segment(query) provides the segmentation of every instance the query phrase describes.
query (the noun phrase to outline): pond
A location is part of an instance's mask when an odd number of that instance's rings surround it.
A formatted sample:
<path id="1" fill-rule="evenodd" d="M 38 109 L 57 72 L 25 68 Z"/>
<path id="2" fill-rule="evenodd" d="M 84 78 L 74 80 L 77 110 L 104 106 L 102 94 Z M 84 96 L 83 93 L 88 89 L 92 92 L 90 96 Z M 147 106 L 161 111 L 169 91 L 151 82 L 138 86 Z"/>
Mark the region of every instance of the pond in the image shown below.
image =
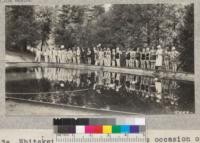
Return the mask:
<path id="1" fill-rule="evenodd" d="M 93 108 L 95 109 L 109 111 L 116 111 L 140 114 L 181 114 L 179 113 L 187 114 L 195 112 L 194 89 L 194 82 L 173 80 L 169 79 L 160 79 L 155 77 L 143 76 L 113 72 L 84 70 L 62 68 L 40 67 L 18 68 L 6 68 L 6 97 L 10 99 L 21 99 L 55 104 L 59 106 L 64 105 L 76 106 L 87 109 Z"/>

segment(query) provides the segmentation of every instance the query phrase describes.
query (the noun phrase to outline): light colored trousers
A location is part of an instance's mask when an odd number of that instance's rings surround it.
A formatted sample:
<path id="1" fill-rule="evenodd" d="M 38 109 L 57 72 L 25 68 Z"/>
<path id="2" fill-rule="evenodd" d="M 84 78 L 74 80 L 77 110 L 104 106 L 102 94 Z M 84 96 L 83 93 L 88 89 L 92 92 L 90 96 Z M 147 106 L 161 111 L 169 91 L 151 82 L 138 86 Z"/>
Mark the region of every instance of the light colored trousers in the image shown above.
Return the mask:
<path id="1" fill-rule="evenodd" d="M 120 67 L 120 59 L 116 59 L 116 66 L 119 67 Z"/>
<path id="2" fill-rule="evenodd" d="M 77 64 L 80 64 L 80 56 L 77 56 Z"/>

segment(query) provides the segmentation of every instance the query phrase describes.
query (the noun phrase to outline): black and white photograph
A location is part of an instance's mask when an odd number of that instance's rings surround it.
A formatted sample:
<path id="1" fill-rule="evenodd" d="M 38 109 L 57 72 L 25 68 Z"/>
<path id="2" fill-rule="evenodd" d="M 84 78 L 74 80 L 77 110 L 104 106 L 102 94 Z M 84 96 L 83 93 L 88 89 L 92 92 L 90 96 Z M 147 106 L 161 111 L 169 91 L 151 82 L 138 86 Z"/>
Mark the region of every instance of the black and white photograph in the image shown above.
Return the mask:
<path id="1" fill-rule="evenodd" d="M 141 114 L 146 115 L 169 114 L 195 114 L 194 71 L 194 4 L 190 3 L 186 4 L 165 4 L 112 4 L 90 5 L 9 5 L 5 7 L 5 17 L 6 77 L 5 85 L 6 97 L 6 115 L 134 115 Z"/>

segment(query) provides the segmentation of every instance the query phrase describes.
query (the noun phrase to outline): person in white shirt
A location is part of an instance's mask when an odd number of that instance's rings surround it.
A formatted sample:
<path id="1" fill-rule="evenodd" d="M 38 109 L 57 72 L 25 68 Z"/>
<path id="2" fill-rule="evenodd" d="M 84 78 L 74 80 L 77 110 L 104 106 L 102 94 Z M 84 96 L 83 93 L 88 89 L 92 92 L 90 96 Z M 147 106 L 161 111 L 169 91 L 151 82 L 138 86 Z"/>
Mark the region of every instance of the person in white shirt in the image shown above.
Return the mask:
<path id="1" fill-rule="evenodd" d="M 169 47 L 166 47 L 163 53 L 164 66 L 166 71 L 169 71 L 170 67 L 170 63 L 169 65 L 170 61 L 169 63 L 170 59 L 170 56 L 171 52 L 169 51 Z"/>
<path id="2" fill-rule="evenodd" d="M 115 56 L 116 52 L 114 48 L 113 47 L 111 55 L 112 63 L 111 63 L 114 68 L 116 65 L 116 58 L 115 60 L 116 57 Z"/>
<path id="3" fill-rule="evenodd" d="M 146 68 L 149 69 L 150 69 L 150 49 L 148 47 L 146 50 L 145 56 Z"/>
<path id="4" fill-rule="evenodd" d="M 111 66 L 111 52 L 110 48 L 107 48 L 107 50 L 106 54 L 107 52 L 106 56 L 107 60 L 106 59 L 107 62 L 107 66 Z"/>
<path id="5" fill-rule="evenodd" d="M 87 50 L 87 61 L 88 65 L 91 65 L 91 59 L 92 53 L 89 47 Z"/>
<path id="6" fill-rule="evenodd" d="M 66 51 L 67 50 L 63 49 L 61 55 L 61 63 L 66 63 Z"/>
<path id="7" fill-rule="evenodd" d="M 60 62 L 59 59 L 60 61 L 59 56 L 59 52 L 60 54 L 59 49 L 56 49 L 56 63 L 58 63 Z"/>
<path id="8" fill-rule="evenodd" d="M 100 59 L 99 55 L 100 47 L 97 47 L 96 52 L 96 58 L 95 65 L 100 65 Z"/>
<path id="9" fill-rule="evenodd" d="M 107 66 L 107 52 L 106 48 L 103 48 L 103 54 L 104 52 L 103 56 L 104 54 L 103 59 L 103 65 L 106 66 Z"/>
<path id="10" fill-rule="evenodd" d="M 99 60 L 100 66 L 103 66 L 104 58 L 104 53 L 101 47 L 100 46 L 99 55 Z"/>
<path id="11" fill-rule="evenodd" d="M 61 45 L 61 48 L 60 53 L 61 51 L 60 55 L 60 59 L 61 63 L 65 63 L 66 61 L 65 60 L 66 56 L 65 53 L 66 55 L 64 48 L 65 50 L 65 46 L 63 45 Z"/>
<path id="12" fill-rule="evenodd" d="M 52 48 L 50 49 L 49 50 L 49 54 L 50 62 L 53 62 L 53 58 L 54 60 L 53 55 L 53 48 Z"/>
<path id="13" fill-rule="evenodd" d="M 35 49 L 35 62 L 41 62 L 41 55 L 42 53 L 40 48 L 36 48 L 38 49 Z"/>
<path id="14" fill-rule="evenodd" d="M 72 56 L 73 54 L 72 59 L 72 61 L 75 65 L 77 63 L 76 58 L 77 54 L 76 56 L 77 52 L 75 47 L 73 47 L 72 50 Z"/>
<path id="15" fill-rule="evenodd" d="M 146 54 L 146 50 L 147 49 L 143 48 L 141 53 L 139 54 L 141 54 L 140 58 L 141 56 L 140 62 L 141 60 L 141 67 L 142 69 L 146 69 L 146 65 L 145 60 L 146 56 L 145 58 Z"/>
<path id="16" fill-rule="evenodd" d="M 72 62 L 73 53 L 71 47 L 68 52 L 69 63 L 73 63 Z"/>
<path id="17" fill-rule="evenodd" d="M 51 50 L 48 48 L 47 50 L 48 62 L 51 62 Z"/>
<path id="18" fill-rule="evenodd" d="M 156 51 L 154 47 L 152 47 L 150 51 L 150 55 L 151 67 L 152 70 L 155 70 L 155 66 L 156 56 Z"/>
<path id="19" fill-rule="evenodd" d="M 126 66 L 127 68 L 131 67 L 131 63 L 130 65 L 131 61 L 130 49 L 128 48 L 126 52 Z"/>
<path id="20" fill-rule="evenodd" d="M 116 49 L 116 66 L 119 67 L 121 66 L 120 61 L 121 56 L 122 52 L 120 50 L 118 46 Z"/>
<path id="21" fill-rule="evenodd" d="M 98 44 L 94 50 L 95 58 L 95 65 L 100 65 L 100 53 L 99 53 L 101 48 L 101 44 Z"/>
<path id="22" fill-rule="evenodd" d="M 44 59 L 47 64 L 48 62 L 48 49 L 45 49 L 43 55 L 44 55 Z"/>
<path id="23" fill-rule="evenodd" d="M 80 64 L 80 60 L 81 52 L 79 47 L 77 47 L 76 54 L 76 59 L 77 57 L 76 61 L 77 59 L 77 64 Z"/>
<path id="24" fill-rule="evenodd" d="M 68 50 L 67 48 L 64 52 L 65 58 L 65 63 L 69 63 L 68 58 Z"/>
<path id="25" fill-rule="evenodd" d="M 172 71 L 175 72 L 177 72 L 177 68 L 178 58 L 180 54 L 179 53 L 173 45 L 172 50 L 170 54 L 170 59 L 172 67 Z"/>
<path id="26" fill-rule="evenodd" d="M 56 51 L 53 47 L 52 52 L 52 62 L 54 62 L 55 64 L 56 60 L 56 54 L 57 56 Z"/>
<path id="27" fill-rule="evenodd" d="M 58 63 L 61 63 L 62 59 L 62 53 L 63 51 L 62 50 L 64 49 L 64 45 L 63 45 L 59 48 L 61 49 L 58 49 L 57 53 L 58 51 L 57 55 L 58 53 L 57 57 Z"/>
<path id="28" fill-rule="evenodd" d="M 163 63 L 162 64 L 163 60 L 163 51 L 160 45 L 157 46 L 156 57 L 156 64 L 155 62 L 156 69 L 160 69 L 161 68 Z"/>
<path id="29" fill-rule="evenodd" d="M 138 68 L 140 67 L 141 63 L 141 53 L 140 48 L 137 48 L 136 53 L 135 67 Z"/>
<path id="30" fill-rule="evenodd" d="M 130 67 L 133 68 L 135 67 L 135 61 L 136 53 L 134 49 L 132 48 L 130 51 Z"/>
<path id="31" fill-rule="evenodd" d="M 98 52 L 97 54 L 97 49 L 94 45 L 93 49 L 94 55 L 94 62 L 97 67 L 98 64 L 98 54 L 97 56 Z"/>

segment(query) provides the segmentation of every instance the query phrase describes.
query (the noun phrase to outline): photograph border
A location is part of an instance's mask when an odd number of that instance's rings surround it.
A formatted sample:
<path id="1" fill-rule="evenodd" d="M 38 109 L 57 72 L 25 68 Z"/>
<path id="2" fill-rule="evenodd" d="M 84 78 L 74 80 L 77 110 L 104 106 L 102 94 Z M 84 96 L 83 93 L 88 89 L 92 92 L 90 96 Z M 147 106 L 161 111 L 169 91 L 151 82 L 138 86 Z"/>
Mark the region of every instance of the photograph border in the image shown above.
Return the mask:
<path id="1" fill-rule="evenodd" d="M 200 93 L 200 79 L 199 73 L 200 67 L 200 60 L 198 55 L 200 54 L 199 48 L 200 44 L 200 1 L 196 0 L 195 1 L 191 0 L 179 0 L 175 1 L 171 0 L 150 0 L 152 1 L 144 0 L 125 0 L 121 1 L 117 0 L 104 0 L 100 2 L 96 0 L 92 1 L 86 1 L 84 2 L 80 0 L 72 1 L 53 1 L 37 0 L 31 3 L 21 3 L 22 4 L 39 5 L 37 4 L 46 5 L 51 5 L 55 3 L 60 5 L 65 4 L 101 4 L 105 3 L 126 4 L 134 4 L 139 3 L 137 4 L 158 3 L 194 3 L 194 22 L 195 20 L 194 33 L 195 31 L 194 43 L 195 73 L 195 114 L 193 115 L 151 115 L 145 116 L 147 120 L 148 128 L 151 129 L 199 129 L 198 125 L 200 124 L 200 116 L 198 115 L 200 112 L 200 99 L 197 94 Z M 25 117 L 27 118 L 19 117 L 4 117 L 5 118 L 1 118 L 0 121 L 6 123 L 0 125 L 0 128 L 51 128 L 51 124 L 52 116 L 48 117 Z M 0 82 L 5 83 L 5 25 L 4 27 L 5 21 L 5 13 L 3 12 L 5 7 L 1 5 L 0 9 L 1 13 L 0 21 L 1 19 L 0 28 L 0 34 L 2 38 L 0 41 L 1 51 L 2 49 L 0 60 L 1 58 L 1 73 L 4 73 L 2 78 Z M 1 84 L 0 91 L 3 97 L 0 99 L 1 105 L 0 110 L 0 114 L 3 113 L 5 115 L 5 84 Z M 19 3 L 12 3 L 12 5 L 16 5 L 21 4 Z M 17 121 L 20 121 L 17 125 Z M 27 126 L 25 125 L 30 124 Z M 4 109 L 4 111 L 1 110 Z M 119 116 L 122 117 L 124 116 Z"/>

